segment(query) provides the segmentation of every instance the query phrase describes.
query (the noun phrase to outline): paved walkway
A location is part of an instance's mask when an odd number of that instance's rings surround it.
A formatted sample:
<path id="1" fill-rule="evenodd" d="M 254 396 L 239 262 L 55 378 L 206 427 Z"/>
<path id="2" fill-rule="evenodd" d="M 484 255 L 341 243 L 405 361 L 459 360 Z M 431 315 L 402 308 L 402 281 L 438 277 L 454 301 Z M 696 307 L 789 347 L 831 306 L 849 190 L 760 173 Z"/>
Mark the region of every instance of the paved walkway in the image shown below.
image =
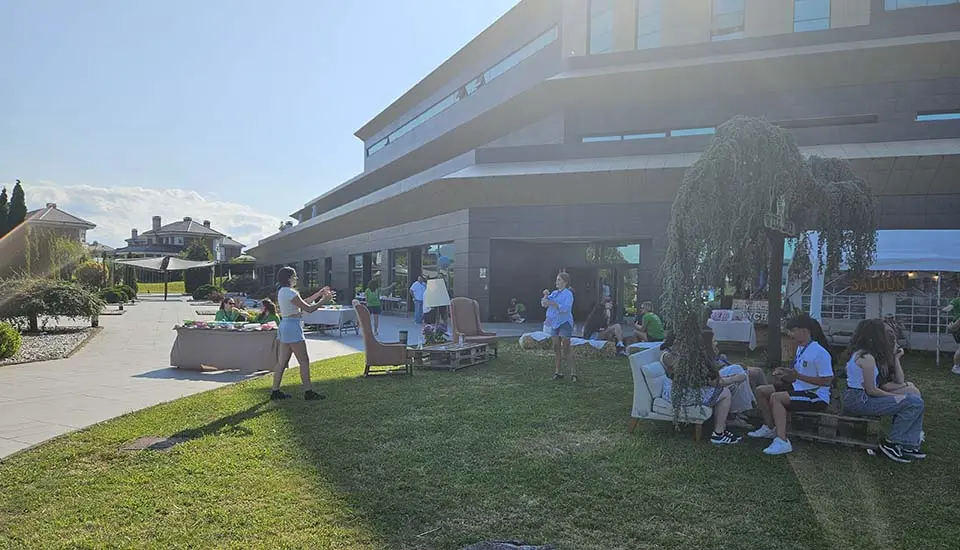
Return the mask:
<path id="1" fill-rule="evenodd" d="M 139 304 L 128 307 L 125 315 L 100 317 L 104 330 L 72 357 L 60 360 L 0 367 L 0 458 L 62 434 L 86 427 L 123 414 L 250 378 L 235 372 L 202 373 L 180 370 L 169 367 L 169 355 L 175 336 L 173 326 L 181 320 L 197 318 L 196 307 L 179 298 L 166 302 L 146 296 Z M 311 334 L 307 336 L 310 355 L 312 361 L 363 351 L 362 338 L 353 334 L 341 338 Z M 397 341 L 399 330 L 409 330 L 411 342 L 415 342 L 419 329 L 410 318 L 382 316 L 379 336 L 384 341 Z M 510 336 L 537 329 L 532 325 L 490 325 L 487 330 L 496 330 L 501 336 Z"/>

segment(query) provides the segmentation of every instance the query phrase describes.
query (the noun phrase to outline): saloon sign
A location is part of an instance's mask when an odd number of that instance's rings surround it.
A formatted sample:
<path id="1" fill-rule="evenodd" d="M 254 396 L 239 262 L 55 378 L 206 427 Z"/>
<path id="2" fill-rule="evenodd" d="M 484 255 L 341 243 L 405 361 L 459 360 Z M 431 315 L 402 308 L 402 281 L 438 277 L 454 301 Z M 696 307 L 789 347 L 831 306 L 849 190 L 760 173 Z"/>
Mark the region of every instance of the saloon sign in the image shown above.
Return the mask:
<path id="1" fill-rule="evenodd" d="M 852 292 L 871 293 L 896 292 L 906 291 L 908 287 L 908 277 L 877 277 L 875 278 L 858 278 L 854 279 L 850 288 Z"/>

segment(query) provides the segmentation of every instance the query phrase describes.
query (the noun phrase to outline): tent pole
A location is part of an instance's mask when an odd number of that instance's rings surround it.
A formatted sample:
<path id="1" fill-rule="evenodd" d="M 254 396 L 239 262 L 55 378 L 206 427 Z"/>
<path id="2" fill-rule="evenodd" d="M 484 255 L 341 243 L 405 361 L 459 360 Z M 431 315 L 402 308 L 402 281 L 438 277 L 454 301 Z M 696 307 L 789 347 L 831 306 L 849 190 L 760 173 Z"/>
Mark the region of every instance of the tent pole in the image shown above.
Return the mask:
<path id="1" fill-rule="evenodd" d="M 167 271 L 163 271 L 164 287 L 164 301 L 167 301 L 168 293 L 168 273 Z"/>
<path id="2" fill-rule="evenodd" d="M 936 361 L 936 365 L 940 367 L 940 352 L 941 344 L 940 340 L 941 324 L 941 285 L 942 273 L 938 272 L 937 277 L 937 301 L 936 305 L 937 313 L 937 338 Z"/>

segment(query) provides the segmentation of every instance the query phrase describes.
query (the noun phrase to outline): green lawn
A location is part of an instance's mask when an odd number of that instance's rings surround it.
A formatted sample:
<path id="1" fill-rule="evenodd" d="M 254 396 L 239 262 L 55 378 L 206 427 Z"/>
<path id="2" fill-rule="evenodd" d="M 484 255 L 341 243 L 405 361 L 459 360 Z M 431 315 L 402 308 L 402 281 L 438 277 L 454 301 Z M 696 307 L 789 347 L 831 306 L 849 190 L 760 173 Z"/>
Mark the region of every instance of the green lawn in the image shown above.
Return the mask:
<path id="1" fill-rule="evenodd" d="M 322 402 L 267 402 L 268 380 L 261 379 L 158 406 L 73 434 L 7 460 L 0 468 L 0 548 L 457 548 L 484 539 L 521 538 L 533 543 L 557 543 L 561 549 L 908 548 L 955 548 L 958 534 L 955 516 L 960 503 L 960 438 L 960 382 L 945 369 L 935 370 L 929 360 L 907 361 L 909 374 L 927 394 L 928 461 L 902 466 L 854 450 L 797 442 L 790 457 L 764 457 L 759 441 L 723 448 L 693 442 L 690 428 L 678 433 L 667 423 L 643 423 L 631 437 L 625 433 L 633 383 L 625 360 L 584 363 L 580 385 L 551 382 L 549 357 L 505 346 L 498 362 L 459 372 L 419 372 L 412 378 L 359 379 L 363 361 L 359 355 L 314 364 L 314 378 L 329 398 Z M 170 452 L 120 453 L 117 448 L 138 436 L 179 434 L 193 438 Z M 285 381 L 298 396 L 297 373 L 291 368 Z"/>
<path id="2" fill-rule="evenodd" d="M 164 290 L 164 283 L 150 283 L 138 282 L 138 294 L 163 294 Z M 185 291 L 184 282 L 181 281 L 168 282 L 168 293 L 182 295 Z"/>

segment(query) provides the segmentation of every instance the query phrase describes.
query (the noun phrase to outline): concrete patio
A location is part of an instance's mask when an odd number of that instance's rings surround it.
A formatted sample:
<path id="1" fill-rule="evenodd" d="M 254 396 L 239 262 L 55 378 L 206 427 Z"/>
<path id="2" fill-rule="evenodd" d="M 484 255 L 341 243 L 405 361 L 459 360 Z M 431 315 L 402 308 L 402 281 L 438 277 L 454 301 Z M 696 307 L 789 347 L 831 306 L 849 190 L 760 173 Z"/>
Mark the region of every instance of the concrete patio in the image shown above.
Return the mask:
<path id="1" fill-rule="evenodd" d="M 55 437 L 134 411 L 251 378 L 231 371 L 207 373 L 184 371 L 169 367 L 169 355 L 175 336 L 173 326 L 184 319 L 195 319 L 197 306 L 187 302 L 185 298 L 172 298 L 164 303 L 162 297 L 146 296 L 137 305 L 129 306 L 125 315 L 100 317 L 104 330 L 70 358 L 58 360 L 0 367 L 0 458 Z M 309 333 L 307 338 L 311 361 L 361 352 L 363 348 L 362 337 L 351 334 L 342 337 Z M 408 330 L 411 344 L 418 343 L 421 330 L 410 317 L 381 316 L 380 340 L 397 342 L 400 330 Z M 489 324 L 484 327 L 508 338 L 540 328 L 540 324 Z"/>

